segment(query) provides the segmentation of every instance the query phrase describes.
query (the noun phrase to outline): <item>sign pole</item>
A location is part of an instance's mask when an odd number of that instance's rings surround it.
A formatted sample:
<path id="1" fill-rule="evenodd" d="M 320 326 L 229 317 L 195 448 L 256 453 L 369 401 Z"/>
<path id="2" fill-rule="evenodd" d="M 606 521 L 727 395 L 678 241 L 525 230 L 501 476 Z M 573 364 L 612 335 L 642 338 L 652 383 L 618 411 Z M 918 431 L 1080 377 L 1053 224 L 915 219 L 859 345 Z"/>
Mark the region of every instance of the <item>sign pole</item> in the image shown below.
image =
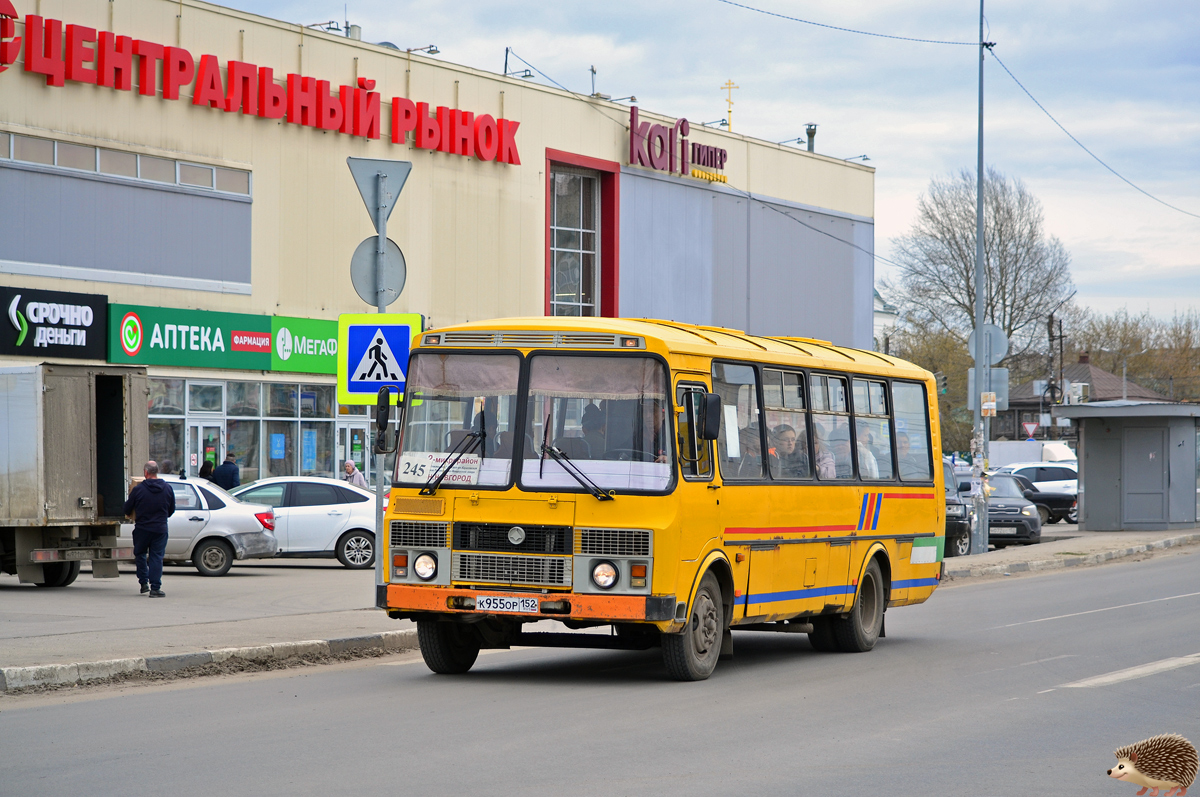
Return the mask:
<path id="1" fill-rule="evenodd" d="M 975 289 L 975 346 L 973 351 L 975 370 L 975 391 L 980 394 L 985 388 L 985 369 L 990 369 L 990 363 L 985 355 L 985 295 L 986 285 L 984 268 L 984 61 L 987 45 L 984 39 L 984 0 L 980 0 L 977 167 Z M 984 465 L 987 453 L 986 422 L 982 412 L 982 395 L 975 401 L 974 422 L 974 440 L 972 462 L 973 483 L 979 486 L 979 493 L 974 496 L 977 524 L 971 543 L 971 554 L 987 553 L 988 548 L 988 511 L 987 498 L 982 488 Z"/>
<path id="2" fill-rule="evenodd" d="M 384 263 L 386 255 L 388 208 L 386 189 L 387 174 L 379 171 L 376 178 L 377 194 L 376 210 L 377 222 L 376 271 L 375 276 L 376 308 L 378 313 L 383 314 L 387 309 Z M 377 453 L 375 466 L 376 482 L 376 541 L 375 572 L 377 585 L 384 584 L 383 541 L 385 536 L 384 521 L 385 517 L 384 482 L 386 463 L 386 454 Z"/>

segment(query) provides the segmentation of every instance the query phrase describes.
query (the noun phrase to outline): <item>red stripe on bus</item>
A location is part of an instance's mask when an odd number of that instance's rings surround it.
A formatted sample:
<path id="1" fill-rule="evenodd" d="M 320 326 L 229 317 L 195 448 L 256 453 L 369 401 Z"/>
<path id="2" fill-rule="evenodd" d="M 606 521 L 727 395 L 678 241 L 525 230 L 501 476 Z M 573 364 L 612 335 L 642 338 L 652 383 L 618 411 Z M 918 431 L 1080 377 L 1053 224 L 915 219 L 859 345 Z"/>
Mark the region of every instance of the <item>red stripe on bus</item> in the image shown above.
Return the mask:
<path id="1" fill-rule="evenodd" d="M 724 533 L 728 534 L 766 534 L 814 532 L 827 531 L 857 531 L 857 524 L 847 525 L 812 526 L 798 527 L 774 527 L 752 528 L 727 528 Z"/>
<path id="2" fill-rule="evenodd" d="M 933 499 L 934 495 L 931 493 L 887 493 L 883 494 L 885 498 L 894 499 Z"/>
<path id="3" fill-rule="evenodd" d="M 870 493 L 869 496 L 867 512 L 864 524 L 862 530 L 869 530 L 872 525 L 872 520 L 875 515 L 877 502 L 879 494 Z"/>

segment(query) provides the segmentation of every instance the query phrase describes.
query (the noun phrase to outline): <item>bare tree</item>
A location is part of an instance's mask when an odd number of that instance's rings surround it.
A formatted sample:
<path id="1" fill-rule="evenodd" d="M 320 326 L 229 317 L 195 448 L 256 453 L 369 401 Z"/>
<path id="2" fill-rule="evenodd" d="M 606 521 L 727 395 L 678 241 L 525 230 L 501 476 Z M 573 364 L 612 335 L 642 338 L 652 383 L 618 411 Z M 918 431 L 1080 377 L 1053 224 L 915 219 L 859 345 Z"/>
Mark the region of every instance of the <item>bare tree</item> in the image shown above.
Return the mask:
<path id="1" fill-rule="evenodd" d="M 986 320 L 1002 328 L 1010 339 L 1009 357 L 1019 357 L 1045 341 L 1046 318 L 1071 295 L 1070 257 L 1057 237 L 1046 235 L 1041 204 L 1021 183 L 989 168 L 984 181 Z M 932 179 L 927 193 L 920 198 L 917 218 L 908 234 L 893 240 L 894 258 L 901 265 L 897 296 L 907 316 L 918 326 L 945 330 L 964 342 L 974 325 L 976 229 L 976 188 L 974 172 L 962 171 L 955 177 Z"/>

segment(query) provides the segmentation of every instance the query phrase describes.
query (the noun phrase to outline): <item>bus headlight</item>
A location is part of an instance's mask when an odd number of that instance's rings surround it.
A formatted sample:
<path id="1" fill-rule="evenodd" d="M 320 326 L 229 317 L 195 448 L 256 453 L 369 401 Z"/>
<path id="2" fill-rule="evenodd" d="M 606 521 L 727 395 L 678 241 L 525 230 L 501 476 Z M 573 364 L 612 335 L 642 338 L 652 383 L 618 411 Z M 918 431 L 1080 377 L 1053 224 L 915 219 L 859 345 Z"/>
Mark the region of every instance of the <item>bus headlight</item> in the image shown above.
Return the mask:
<path id="1" fill-rule="evenodd" d="M 619 575 L 617 568 L 611 562 L 600 562 L 593 568 L 592 575 L 593 582 L 600 588 L 605 590 L 610 589 L 617 583 Z"/>
<path id="2" fill-rule="evenodd" d="M 421 580 L 428 581 L 434 578 L 437 573 L 437 559 L 433 554 L 423 553 L 416 558 L 413 564 L 413 571 Z"/>

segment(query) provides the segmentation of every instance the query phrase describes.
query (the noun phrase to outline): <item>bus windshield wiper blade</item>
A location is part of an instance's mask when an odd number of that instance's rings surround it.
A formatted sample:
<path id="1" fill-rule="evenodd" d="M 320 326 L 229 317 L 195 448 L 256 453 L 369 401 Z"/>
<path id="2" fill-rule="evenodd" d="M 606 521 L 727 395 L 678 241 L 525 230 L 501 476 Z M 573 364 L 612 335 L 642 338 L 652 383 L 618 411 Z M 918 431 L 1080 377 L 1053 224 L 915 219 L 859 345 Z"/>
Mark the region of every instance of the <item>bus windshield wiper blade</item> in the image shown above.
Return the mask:
<path id="1" fill-rule="evenodd" d="M 482 441 L 484 437 L 483 432 L 471 432 L 466 435 L 453 450 L 445 462 L 432 474 L 424 487 L 420 490 L 419 494 L 427 496 L 434 494 L 450 471 L 464 455 L 474 450 Z"/>
<path id="2" fill-rule="evenodd" d="M 601 501 L 614 500 L 614 495 L 606 493 L 580 469 L 574 463 L 565 452 L 556 447 L 543 444 L 542 448 L 543 462 L 545 456 L 548 455 L 560 464 L 566 472 L 574 478 L 580 485 L 597 499 Z"/>

